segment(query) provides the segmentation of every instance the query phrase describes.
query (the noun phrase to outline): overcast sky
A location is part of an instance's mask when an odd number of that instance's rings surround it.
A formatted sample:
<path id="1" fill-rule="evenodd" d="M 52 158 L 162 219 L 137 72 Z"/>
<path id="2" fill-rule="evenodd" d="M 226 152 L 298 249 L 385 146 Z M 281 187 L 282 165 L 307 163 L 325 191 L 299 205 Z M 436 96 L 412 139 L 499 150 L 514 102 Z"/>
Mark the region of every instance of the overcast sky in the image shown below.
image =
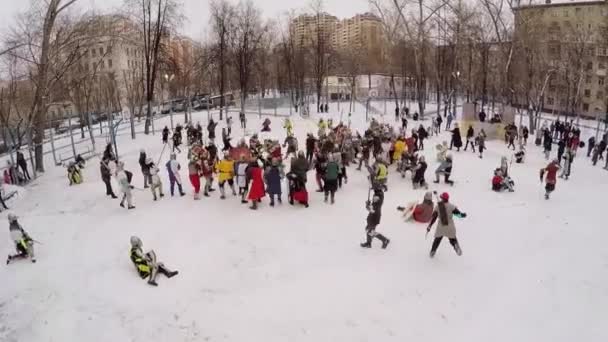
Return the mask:
<path id="1" fill-rule="evenodd" d="M 206 31 L 209 8 L 209 0 L 180 0 L 183 4 L 184 14 L 188 17 L 188 22 L 185 22 L 181 31 L 194 38 L 201 38 Z M 326 11 L 340 18 L 349 17 L 357 13 L 366 12 L 369 8 L 367 0 L 324 0 L 324 4 Z M 275 17 L 291 9 L 308 9 L 309 0 L 253 0 L 254 3 L 261 8 L 265 17 Z M 13 21 L 15 14 L 28 8 L 30 0 L 0 0 L 0 30 L 4 31 Z M 92 9 L 106 11 L 120 6 L 124 0 L 77 0 L 77 4 L 80 10 Z M 232 0 L 235 3 L 239 0 Z"/>

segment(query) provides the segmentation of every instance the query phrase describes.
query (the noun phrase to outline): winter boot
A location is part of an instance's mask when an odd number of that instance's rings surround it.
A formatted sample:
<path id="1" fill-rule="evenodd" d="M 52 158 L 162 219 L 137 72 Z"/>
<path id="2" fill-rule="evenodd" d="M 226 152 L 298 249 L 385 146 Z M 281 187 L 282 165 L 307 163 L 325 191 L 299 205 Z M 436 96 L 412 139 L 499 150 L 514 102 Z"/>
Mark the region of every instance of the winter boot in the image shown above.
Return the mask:
<path id="1" fill-rule="evenodd" d="M 382 249 L 386 249 L 390 242 L 390 239 L 387 238 L 381 235 L 378 237 L 381 238 L 382 244 Z"/>
<path id="2" fill-rule="evenodd" d="M 157 201 L 157 197 L 158 196 L 154 195 L 153 200 L 156 201 Z"/>
<path id="3" fill-rule="evenodd" d="M 363 248 L 370 248 L 372 247 L 371 242 L 372 242 L 372 238 L 368 233 L 367 238 L 367 239 L 365 243 L 361 243 L 360 246 Z"/>
<path id="4" fill-rule="evenodd" d="M 335 196 L 332 192 L 330 200 L 332 205 L 335 204 Z"/>
<path id="5" fill-rule="evenodd" d="M 120 207 L 124 208 L 125 206 L 124 207 L 124 202 L 121 202 L 120 205 Z"/>
<path id="6" fill-rule="evenodd" d="M 226 196 L 225 198 L 225 190 L 222 188 L 220 188 L 220 192 L 221 194 L 220 199 L 225 200 Z"/>
<path id="7" fill-rule="evenodd" d="M 179 274 L 179 272 L 177 271 L 174 271 L 166 273 L 166 277 L 169 278 L 171 278 Z"/>
<path id="8" fill-rule="evenodd" d="M 111 198 L 113 199 L 117 199 L 118 198 L 115 194 L 111 194 Z"/>
<path id="9" fill-rule="evenodd" d="M 431 250 L 429 254 L 430 258 L 434 258 L 434 257 L 436 253 L 436 252 L 435 250 Z"/>
<path id="10" fill-rule="evenodd" d="M 328 194 L 326 193 L 324 197 L 324 202 L 327 203 L 328 201 Z"/>
<path id="11" fill-rule="evenodd" d="M 8 255 L 6 263 L 7 265 L 11 262 L 13 257 L 10 255 Z"/>
<path id="12" fill-rule="evenodd" d="M 258 208 L 257 201 L 253 200 L 252 203 L 251 207 L 249 208 L 252 210 L 257 210 Z"/>
<path id="13" fill-rule="evenodd" d="M 274 197 L 271 197 L 270 206 L 273 207 L 275 206 Z"/>
<path id="14" fill-rule="evenodd" d="M 460 256 L 462 255 L 462 251 L 458 243 L 457 242 L 454 246 L 454 249 L 457 255 Z"/>
<path id="15" fill-rule="evenodd" d="M 154 280 L 150 280 L 149 282 L 148 280 L 148 284 L 152 286 L 158 286 L 158 285 Z"/>
<path id="16" fill-rule="evenodd" d="M 137 208 L 136 207 L 132 205 L 129 205 L 128 208 L 130 210 Z"/>

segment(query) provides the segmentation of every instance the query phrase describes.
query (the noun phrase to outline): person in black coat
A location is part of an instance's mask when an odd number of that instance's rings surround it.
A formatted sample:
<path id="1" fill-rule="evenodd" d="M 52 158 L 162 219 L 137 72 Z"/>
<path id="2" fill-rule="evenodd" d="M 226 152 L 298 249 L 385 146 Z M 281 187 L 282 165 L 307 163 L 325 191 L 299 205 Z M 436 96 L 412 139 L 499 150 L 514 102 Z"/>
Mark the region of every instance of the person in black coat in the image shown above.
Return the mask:
<path id="1" fill-rule="evenodd" d="M 408 121 L 406 116 L 403 116 L 401 119 L 402 125 L 402 129 L 405 131 L 407 129 Z"/>
<path id="2" fill-rule="evenodd" d="M 168 142 L 169 130 L 167 126 L 165 126 L 162 132 L 162 140 L 163 144 L 167 144 Z"/>
<path id="3" fill-rule="evenodd" d="M 425 140 L 428 136 L 428 133 L 422 124 L 421 126 L 420 124 L 418 131 L 418 150 L 424 150 L 424 138 Z"/>
<path id="4" fill-rule="evenodd" d="M 27 162 L 22 152 L 21 151 L 17 151 L 17 164 L 21 169 L 26 180 L 31 180 L 30 174 L 29 174 L 27 166 Z"/>
<path id="5" fill-rule="evenodd" d="M 147 156 L 145 150 L 141 149 L 140 151 L 139 162 L 144 179 L 144 188 L 149 188 L 148 183 L 152 183 L 151 182 L 150 168 L 146 162 L 147 162 Z"/>
<path id="6" fill-rule="evenodd" d="M 398 122 L 400 114 L 400 110 L 399 107 L 396 107 L 395 110 L 395 121 L 397 121 Z"/>
<path id="7" fill-rule="evenodd" d="M 543 143 L 545 158 L 547 160 L 549 159 L 550 153 L 552 149 L 553 139 L 551 133 L 547 132 L 546 131 L 543 141 Z"/>
<path id="8" fill-rule="evenodd" d="M 466 138 L 466 144 L 464 150 L 466 152 L 469 145 L 470 144 L 474 153 L 475 153 L 475 144 L 474 135 L 475 137 L 474 129 L 472 125 L 470 125 L 467 131 Z"/>
<path id="9" fill-rule="evenodd" d="M 451 132 L 452 132 L 452 137 L 450 147 L 450 151 L 454 147 L 456 147 L 458 152 L 462 146 L 462 139 L 459 127 L 457 123 L 456 122 L 455 127 Z"/>
<path id="10" fill-rule="evenodd" d="M 314 155 L 315 146 L 317 141 L 311 133 L 310 132 L 307 136 L 306 143 L 306 158 L 309 164 L 312 164 L 312 160 Z"/>
<path id="11" fill-rule="evenodd" d="M 104 151 L 102 159 L 106 160 L 107 161 L 116 161 L 116 157 L 114 154 L 111 143 L 108 143 Z"/>
<path id="12" fill-rule="evenodd" d="M 417 189 L 421 187 L 428 188 L 428 186 L 425 180 L 425 173 L 428 167 L 424 156 L 420 156 L 418 160 L 418 164 L 415 166 L 414 171 L 414 175 L 412 179 L 414 189 Z"/>
<path id="13" fill-rule="evenodd" d="M 593 136 L 589 138 L 588 143 L 588 150 L 587 157 L 590 157 L 593 150 L 595 146 L 596 142 L 595 137 Z"/>
<path id="14" fill-rule="evenodd" d="M 208 136 L 210 140 L 214 140 L 216 137 L 215 128 L 216 130 L 217 123 L 215 123 L 213 119 L 211 119 L 207 127 L 208 132 Z"/>
<path id="15" fill-rule="evenodd" d="M 382 243 L 382 248 L 385 250 L 390 242 L 390 240 L 381 234 L 376 232 L 376 228 L 379 224 L 381 220 L 381 211 L 384 199 L 384 194 L 381 187 L 375 186 L 374 189 L 374 194 L 372 200 L 366 202 L 366 208 L 368 211 L 366 231 L 366 242 L 359 244 L 364 248 L 371 248 L 373 238 L 379 239 Z"/>
<path id="16" fill-rule="evenodd" d="M 104 159 L 100 161 L 100 172 L 102 180 L 104 183 L 106 187 L 106 196 L 110 196 L 114 199 L 118 198 L 117 197 L 113 191 L 111 183 L 111 170 L 108 164 L 109 161 Z"/>

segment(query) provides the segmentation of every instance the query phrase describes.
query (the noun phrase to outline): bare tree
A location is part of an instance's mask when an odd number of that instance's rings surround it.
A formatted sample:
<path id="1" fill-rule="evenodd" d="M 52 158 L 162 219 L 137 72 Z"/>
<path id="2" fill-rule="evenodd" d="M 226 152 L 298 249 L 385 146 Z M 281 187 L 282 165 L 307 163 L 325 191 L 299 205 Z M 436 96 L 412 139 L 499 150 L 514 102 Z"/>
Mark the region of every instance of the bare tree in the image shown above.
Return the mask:
<path id="1" fill-rule="evenodd" d="M 313 12 L 315 29 L 314 34 L 310 35 L 311 42 L 310 42 L 312 58 L 312 67 L 311 69 L 317 101 L 317 112 L 320 112 L 321 100 L 324 80 L 327 76 L 329 63 L 332 53 L 330 42 L 331 31 L 329 26 L 327 23 L 327 15 L 324 11 L 323 4 L 323 0 L 313 0 L 310 6 Z"/>
<path id="2" fill-rule="evenodd" d="M 220 120 L 223 120 L 223 111 L 226 104 L 225 101 L 226 79 L 226 66 L 229 55 L 228 52 L 229 47 L 230 35 L 233 30 L 234 8 L 227 0 L 213 0 L 210 5 L 212 28 L 215 38 L 215 52 L 214 60 L 219 69 L 219 75 L 218 73 L 219 83 L 220 107 Z"/>

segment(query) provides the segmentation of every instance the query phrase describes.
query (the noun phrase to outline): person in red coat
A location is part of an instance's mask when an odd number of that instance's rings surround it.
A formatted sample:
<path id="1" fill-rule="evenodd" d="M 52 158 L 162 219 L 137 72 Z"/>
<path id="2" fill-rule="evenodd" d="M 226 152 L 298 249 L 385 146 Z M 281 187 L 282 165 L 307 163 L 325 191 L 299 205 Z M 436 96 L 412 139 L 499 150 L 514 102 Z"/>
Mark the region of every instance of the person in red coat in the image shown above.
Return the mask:
<path id="1" fill-rule="evenodd" d="M 559 163 L 557 159 L 555 159 L 545 168 L 541 169 L 540 178 L 543 182 L 543 177 L 546 172 L 546 179 L 545 177 L 546 182 L 545 191 L 546 189 L 545 199 L 549 199 L 550 194 L 555 190 L 557 179 L 557 173 L 560 168 Z"/>
<path id="2" fill-rule="evenodd" d="M 256 161 L 252 162 L 248 171 L 248 175 L 249 181 L 251 185 L 249 190 L 248 199 L 252 201 L 252 205 L 249 209 L 256 210 L 258 206 L 258 204 L 265 195 L 265 187 L 263 179 L 263 172 L 261 168 Z"/>

